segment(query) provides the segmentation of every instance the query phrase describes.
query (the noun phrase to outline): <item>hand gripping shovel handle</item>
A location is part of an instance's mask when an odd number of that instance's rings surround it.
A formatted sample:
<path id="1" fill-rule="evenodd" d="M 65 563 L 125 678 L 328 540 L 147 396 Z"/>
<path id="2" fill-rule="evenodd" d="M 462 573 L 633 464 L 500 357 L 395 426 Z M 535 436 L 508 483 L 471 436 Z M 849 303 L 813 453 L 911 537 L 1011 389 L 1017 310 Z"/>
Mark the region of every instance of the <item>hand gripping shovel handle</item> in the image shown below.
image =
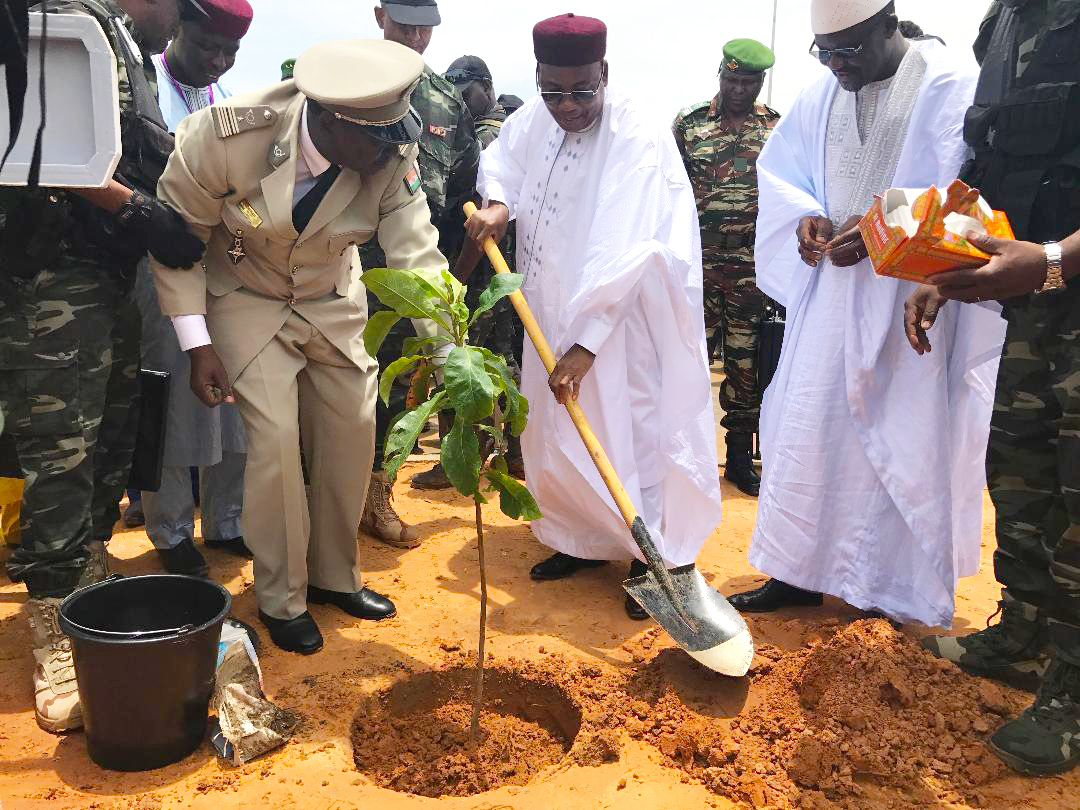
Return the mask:
<path id="1" fill-rule="evenodd" d="M 657 580 L 683 622 L 692 630 L 696 630 L 696 625 L 683 609 L 682 600 L 677 596 L 672 578 L 635 507 L 592 429 L 584 413 L 576 401 L 570 400 L 565 406 L 593 461 L 615 502 L 635 542 L 641 550 Z M 509 297 L 547 372 L 552 373 L 557 363 L 554 355 L 522 293 L 516 290 Z M 511 274 L 510 270 L 495 241 L 489 237 L 482 244 L 483 249 L 496 273 Z M 464 206 L 466 218 L 470 218 L 478 209 L 474 203 L 468 201 Z"/>

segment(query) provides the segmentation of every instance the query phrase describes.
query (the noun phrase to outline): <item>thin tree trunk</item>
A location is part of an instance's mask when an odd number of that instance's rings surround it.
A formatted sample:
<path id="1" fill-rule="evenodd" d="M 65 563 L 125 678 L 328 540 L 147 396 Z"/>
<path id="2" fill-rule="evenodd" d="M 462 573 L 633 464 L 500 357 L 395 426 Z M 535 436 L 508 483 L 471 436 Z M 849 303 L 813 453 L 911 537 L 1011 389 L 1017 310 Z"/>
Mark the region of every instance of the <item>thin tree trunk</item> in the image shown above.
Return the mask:
<path id="1" fill-rule="evenodd" d="M 479 725 L 479 716 L 483 699 L 487 605 L 488 599 L 485 554 L 481 505 L 478 499 L 475 503 L 475 517 L 478 546 L 481 592 L 481 601 L 480 624 L 478 651 L 478 660 L 475 678 L 473 708 L 471 722 L 470 739 L 474 748 L 478 745 Z"/>

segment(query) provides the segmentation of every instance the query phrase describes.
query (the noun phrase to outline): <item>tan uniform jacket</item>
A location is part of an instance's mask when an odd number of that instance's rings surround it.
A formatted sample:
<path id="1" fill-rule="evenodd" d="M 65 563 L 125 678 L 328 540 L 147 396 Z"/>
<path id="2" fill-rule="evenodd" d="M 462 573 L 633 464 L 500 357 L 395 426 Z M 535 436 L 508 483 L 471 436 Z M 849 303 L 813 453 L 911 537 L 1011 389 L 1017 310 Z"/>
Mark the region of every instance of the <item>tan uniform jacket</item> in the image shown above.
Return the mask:
<path id="1" fill-rule="evenodd" d="M 293 195 L 299 151 L 299 125 L 305 98 L 290 80 L 259 92 L 230 98 L 225 104 L 200 110 L 183 121 L 176 132 L 176 146 L 158 186 L 158 197 L 176 208 L 207 246 L 203 262 L 191 270 L 172 270 L 152 261 L 162 312 L 167 315 L 205 314 L 212 341 L 231 378 L 235 380 L 281 328 L 292 310 L 299 313 L 361 369 L 372 370 L 376 365 L 363 348 L 362 333 L 367 318 L 365 293 L 358 277 L 355 246 L 365 244 L 376 232 L 390 268 L 443 269 L 448 265 L 438 249 L 438 233 L 431 223 L 426 197 L 410 173 L 416 166 L 417 146 L 402 147 L 400 157 L 368 179 L 344 168 L 301 235 L 293 228 Z"/>

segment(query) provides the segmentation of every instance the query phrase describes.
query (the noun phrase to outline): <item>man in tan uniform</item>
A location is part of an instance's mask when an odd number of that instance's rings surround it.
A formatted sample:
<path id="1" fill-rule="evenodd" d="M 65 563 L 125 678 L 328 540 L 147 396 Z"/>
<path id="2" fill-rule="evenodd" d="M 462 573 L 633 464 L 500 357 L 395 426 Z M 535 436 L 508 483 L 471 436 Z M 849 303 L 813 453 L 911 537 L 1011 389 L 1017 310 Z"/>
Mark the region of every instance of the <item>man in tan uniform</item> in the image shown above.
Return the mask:
<path id="1" fill-rule="evenodd" d="M 424 67 L 420 55 L 391 41 L 346 41 L 316 45 L 296 60 L 294 79 L 198 112 L 179 125 L 174 151 L 158 188 L 208 246 L 202 266 L 186 273 L 154 265 L 162 311 L 173 318 L 181 347 L 190 354 L 192 390 L 208 405 L 237 401 L 249 444 L 242 529 L 255 558 L 255 585 L 261 617 L 278 647 L 305 654 L 318 651 L 323 641 L 306 603 L 333 604 L 357 618 L 382 619 L 396 614 L 392 602 L 362 586 L 356 537 L 373 460 L 377 364 L 365 352 L 361 334 L 367 320 L 365 291 L 357 275 L 356 247 L 377 234 L 391 267 L 446 269 L 416 167 L 421 121 L 408 102 Z M 301 467 L 301 444 L 311 485 L 307 495 Z"/>

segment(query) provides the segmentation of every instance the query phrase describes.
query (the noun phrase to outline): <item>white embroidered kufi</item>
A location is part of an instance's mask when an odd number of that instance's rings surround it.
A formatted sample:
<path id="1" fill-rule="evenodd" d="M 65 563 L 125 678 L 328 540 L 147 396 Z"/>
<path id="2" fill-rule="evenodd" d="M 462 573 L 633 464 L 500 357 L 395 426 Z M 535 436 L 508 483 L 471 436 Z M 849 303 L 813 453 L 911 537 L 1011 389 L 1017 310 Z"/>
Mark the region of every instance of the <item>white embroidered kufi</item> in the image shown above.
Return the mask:
<path id="1" fill-rule="evenodd" d="M 812 0 L 811 9 L 811 27 L 815 36 L 831 34 L 845 30 L 869 19 L 884 9 L 893 0 Z"/>

